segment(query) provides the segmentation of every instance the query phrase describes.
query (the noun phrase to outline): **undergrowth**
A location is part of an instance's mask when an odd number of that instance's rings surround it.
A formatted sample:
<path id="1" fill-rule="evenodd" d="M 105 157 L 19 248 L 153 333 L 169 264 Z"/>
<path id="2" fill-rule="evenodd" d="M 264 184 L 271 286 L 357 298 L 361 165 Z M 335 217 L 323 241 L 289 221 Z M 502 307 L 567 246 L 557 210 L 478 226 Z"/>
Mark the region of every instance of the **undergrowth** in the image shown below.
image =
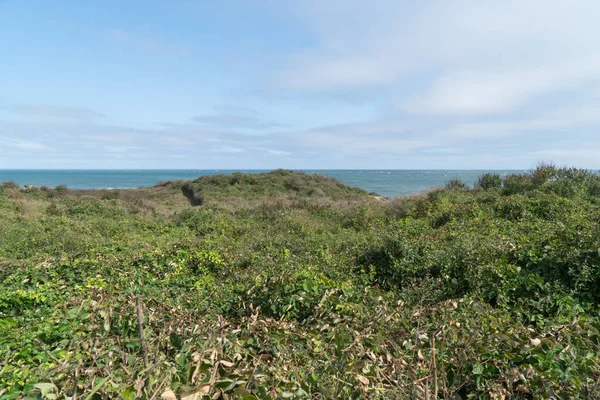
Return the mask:
<path id="1" fill-rule="evenodd" d="M 113 398 L 214 399 L 460 398 L 527 399 L 600 397 L 599 309 L 600 259 L 600 176 L 589 171 L 543 165 L 528 173 L 508 176 L 484 175 L 472 189 L 457 180 L 423 195 L 384 201 L 328 178 L 282 171 L 258 175 L 238 174 L 163 184 L 151 189 L 114 191 L 20 188 L 11 183 L 0 186 L 0 346 L 0 398 L 103 399 Z M 183 197 L 187 187 L 195 203 Z"/>

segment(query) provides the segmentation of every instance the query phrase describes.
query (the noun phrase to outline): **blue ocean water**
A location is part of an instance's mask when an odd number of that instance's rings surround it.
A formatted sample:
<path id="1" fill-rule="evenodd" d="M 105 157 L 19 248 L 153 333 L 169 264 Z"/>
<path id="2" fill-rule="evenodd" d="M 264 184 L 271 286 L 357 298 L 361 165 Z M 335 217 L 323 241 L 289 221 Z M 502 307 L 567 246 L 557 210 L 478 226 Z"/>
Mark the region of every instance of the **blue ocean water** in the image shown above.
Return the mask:
<path id="1" fill-rule="evenodd" d="M 65 185 L 71 189 L 126 188 L 150 187 L 160 182 L 174 180 L 189 180 L 202 176 L 236 172 L 232 170 L 0 170 L 0 182 L 7 181 L 12 181 L 22 186 L 29 185 L 54 187 L 60 185 Z M 305 172 L 318 173 L 337 178 L 345 184 L 358 187 L 388 197 L 409 195 L 424 191 L 433 187 L 442 186 L 450 179 L 459 179 L 468 184 L 473 184 L 487 170 L 305 170 Z M 490 171 L 504 175 L 519 171 Z M 265 172 L 261 170 L 242 170 L 239 172 L 249 172 L 254 173 Z"/>

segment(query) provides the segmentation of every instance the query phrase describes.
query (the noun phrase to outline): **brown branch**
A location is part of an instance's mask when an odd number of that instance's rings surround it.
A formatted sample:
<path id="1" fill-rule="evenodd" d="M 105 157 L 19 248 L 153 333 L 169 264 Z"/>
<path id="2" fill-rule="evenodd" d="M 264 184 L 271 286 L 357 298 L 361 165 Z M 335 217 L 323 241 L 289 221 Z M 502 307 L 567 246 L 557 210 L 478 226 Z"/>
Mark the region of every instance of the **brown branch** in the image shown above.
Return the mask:
<path id="1" fill-rule="evenodd" d="M 140 296 L 137 296 L 136 299 L 137 317 L 140 343 L 142 348 L 142 352 L 144 364 L 145 368 L 148 368 L 148 363 L 147 348 L 144 336 L 143 312 L 141 299 Z"/>
<path id="2" fill-rule="evenodd" d="M 431 340 L 432 344 L 432 372 L 434 380 L 434 398 L 437 399 L 438 397 L 438 386 L 437 367 L 436 356 L 435 351 L 436 353 L 435 342 L 435 335 L 433 335 Z"/>
<path id="3" fill-rule="evenodd" d="M 74 379 L 74 384 L 72 400 L 77 400 L 78 379 L 79 377 L 79 368 L 80 364 L 78 364 L 75 370 Z"/>
<path id="4" fill-rule="evenodd" d="M 61 361 L 59 360 L 52 354 L 50 352 L 39 339 L 35 338 L 34 341 L 50 358 L 58 364 L 60 365 L 61 363 Z"/>
<path id="5" fill-rule="evenodd" d="M 2 361 L 2 365 L 6 365 L 7 364 L 9 359 L 10 359 L 10 356 L 12 352 L 9 349 L 7 353 L 7 354 L 3 362 Z"/>
<path id="6" fill-rule="evenodd" d="M 156 399 L 158 394 L 163 387 L 167 380 L 167 379 L 171 377 L 168 374 L 163 380 L 158 387 L 150 397 L 150 400 L 152 400 Z"/>

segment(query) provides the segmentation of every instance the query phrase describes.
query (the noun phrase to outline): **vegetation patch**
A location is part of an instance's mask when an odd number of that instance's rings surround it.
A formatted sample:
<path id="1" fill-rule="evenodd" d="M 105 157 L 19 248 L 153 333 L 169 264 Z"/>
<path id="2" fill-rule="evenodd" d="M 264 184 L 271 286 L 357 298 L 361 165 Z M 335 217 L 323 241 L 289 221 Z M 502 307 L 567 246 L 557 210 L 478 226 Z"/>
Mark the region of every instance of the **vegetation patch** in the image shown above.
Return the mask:
<path id="1" fill-rule="evenodd" d="M 9 183 L 0 185 L 0 344 L 0 399 L 65 399 L 152 398 L 192 400 L 202 399 L 477 398 L 499 399 L 600 398 L 600 177 L 589 171 L 543 165 L 530 172 L 511 176 L 483 175 L 473 188 L 458 181 L 417 196 L 386 201 L 322 176 L 279 170 L 262 174 L 238 174 L 203 177 L 191 182 L 167 182 L 148 189 L 88 191 L 22 188 Z"/>

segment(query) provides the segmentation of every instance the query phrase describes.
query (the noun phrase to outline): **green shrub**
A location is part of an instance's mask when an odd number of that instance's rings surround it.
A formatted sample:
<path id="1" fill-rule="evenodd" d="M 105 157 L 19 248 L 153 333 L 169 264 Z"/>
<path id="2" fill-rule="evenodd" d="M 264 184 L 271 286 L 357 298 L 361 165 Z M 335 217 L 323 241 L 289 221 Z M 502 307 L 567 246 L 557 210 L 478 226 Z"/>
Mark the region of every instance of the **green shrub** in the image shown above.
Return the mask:
<path id="1" fill-rule="evenodd" d="M 497 173 L 486 173 L 479 178 L 475 186 L 484 190 L 500 189 L 502 186 L 502 180 L 501 176 Z"/>
<path id="2" fill-rule="evenodd" d="M 203 176 L 196 180 L 185 184 L 182 189 L 186 197 L 195 205 L 199 205 L 210 200 L 217 202 L 224 199 L 246 199 L 265 198 L 286 195 L 300 197 L 322 192 L 324 196 L 333 199 L 363 198 L 369 195 L 364 190 L 347 186 L 335 179 L 316 174 L 311 174 L 286 170 L 275 170 L 270 172 L 253 174 L 235 173 L 228 175 Z"/>
<path id="3" fill-rule="evenodd" d="M 554 165 L 550 164 L 541 163 L 541 164 L 537 166 L 535 170 L 531 174 L 531 180 L 534 185 L 539 187 L 551 180 L 555 179 L 560 170 L 556 167 Z"/>
<path id="4" fill-rule="evenodd" d="M 39 193 L 13 190 L 0 198 L 0 397 L 7 398 L 159 398 L 402 398 L 528 398 L 600 398 L 600 293 L 600 208 L 598 175 L 586 170 L 541 166 L 535 171 L 505 177 L 500 188 L 494 173 L 481 178 L 475 191 L 456 183 L 415 196 L 382 201 L 330 178 L 284 170 L 263 174 L 234 174 L 200 178 L 193 182 L 169 182 L 153 188 L 114 192 L 43 190 Z M 188 195 L 203 207 L 192 207 L 182 192 Z"/>
<path id="5" fill-rule="evenodd" d="M 0 184 L 0 189 L 5 190 L 14 189 L 18 189 L 21 187 L 12 181 L 5 181 Z"/>
<path id="6" fill-rule="evenodd" d="M 468 189 L 468 185 L 458 179 L 452 179 L 445 183 L 445 188 L 449 190 L 466 190 Z"/>
<path id="7" fill-rule="evenodd" d="M 510 175 L 505 177 L 503 181 L 503 193 L 506 195 L 523 194 L 532 191 L 535 187 L 531 179 L 530 175 L 524 173 L 522 174 L 516 174 Z"/>

